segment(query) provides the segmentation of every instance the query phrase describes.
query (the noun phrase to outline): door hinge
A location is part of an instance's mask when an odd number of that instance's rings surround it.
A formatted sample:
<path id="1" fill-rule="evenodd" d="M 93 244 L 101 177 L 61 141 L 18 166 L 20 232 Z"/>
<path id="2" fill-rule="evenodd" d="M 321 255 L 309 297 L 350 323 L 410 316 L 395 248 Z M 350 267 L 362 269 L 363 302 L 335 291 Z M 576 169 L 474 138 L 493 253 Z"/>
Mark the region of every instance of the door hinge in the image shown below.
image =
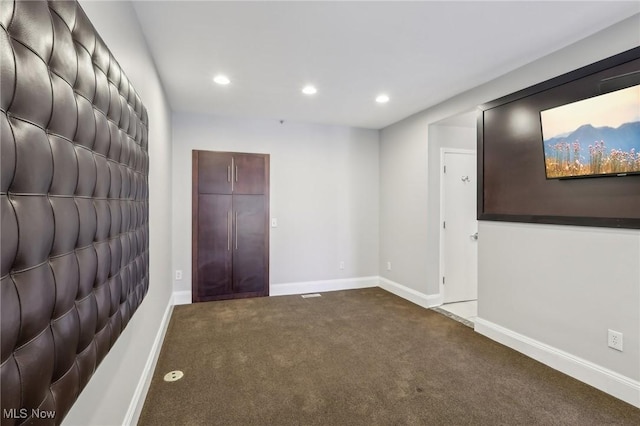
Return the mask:
<path id="1" fill-rule="evenodd" d="M 443 286 L 445 283 L 445 278 L 443 275 L 442 280 Z"/>
<path id="2" fill-rule="evenodd" d="M 446 221 L 443 221 L 443 229 L 446 229 Z"/>
<path id="3" fill-rule="evenodd" d="M 446 165 L 444 165 L 443 169 L 443 173 L 446 173 Z"/>

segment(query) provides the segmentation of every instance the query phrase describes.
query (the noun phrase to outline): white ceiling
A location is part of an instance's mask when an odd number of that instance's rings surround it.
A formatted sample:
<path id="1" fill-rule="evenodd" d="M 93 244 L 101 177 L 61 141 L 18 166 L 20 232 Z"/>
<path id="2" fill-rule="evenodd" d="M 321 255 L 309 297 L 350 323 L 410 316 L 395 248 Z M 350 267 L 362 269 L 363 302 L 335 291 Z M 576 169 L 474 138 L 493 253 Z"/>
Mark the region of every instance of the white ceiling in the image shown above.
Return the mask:
<path id="1" fill-rule="evenodd" d="M 134 5 L 173 110 L 206 113 L 224 116 L 271 119 L 343 125 L 379 129 L 464 91 L 486 82 L 640 12 L 640 2 L 586 1 L 408 2 L 293 2 L 141 1 Z M 227 74 L 233 82 L 227 86 L 214 85 L 211 78 L 218 73 Z M 319 89 L 312 98 L 301 94 L 302 86 L 310 83 Z M 383 91 L 392 99 L 386 104 L 376 104 L 373 99 Z"/>

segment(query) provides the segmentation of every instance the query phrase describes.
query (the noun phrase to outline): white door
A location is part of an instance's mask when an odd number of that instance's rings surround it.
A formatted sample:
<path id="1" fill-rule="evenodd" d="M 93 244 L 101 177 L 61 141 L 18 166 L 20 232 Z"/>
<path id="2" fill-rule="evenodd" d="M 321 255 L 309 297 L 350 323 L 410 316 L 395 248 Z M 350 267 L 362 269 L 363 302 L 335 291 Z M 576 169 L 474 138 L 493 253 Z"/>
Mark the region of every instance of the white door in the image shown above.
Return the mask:
<path id="1" fill-rule="evenodd" d="M 477 195 L 476 155 L 475 151 L 453 150 L 443 150 L 442 156 L 443 162 L 441 187 L 442 215 L 441 233 L 442 249 L 442 286 L 444 294 L 444 303 L 449 303 L 477 299 L 477 232 L 478 228 L 476 216 Z"/>

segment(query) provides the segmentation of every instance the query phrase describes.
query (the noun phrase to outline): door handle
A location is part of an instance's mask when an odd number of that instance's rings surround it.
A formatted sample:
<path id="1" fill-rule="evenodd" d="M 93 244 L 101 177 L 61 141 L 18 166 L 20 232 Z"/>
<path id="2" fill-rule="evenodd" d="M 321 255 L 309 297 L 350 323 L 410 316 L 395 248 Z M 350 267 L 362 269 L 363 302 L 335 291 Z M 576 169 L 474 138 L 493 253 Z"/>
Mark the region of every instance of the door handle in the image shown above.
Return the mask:
<path id="1" fill-rule="evenodd" d="M 238 213 L 236 210 L 235 215 L 235 248 L 237 251 L 238 247 Z"/>
<path id="2" fill-rule="evenodd" d="M 478 240 L 478 232 L 474 232 L 476 233 L 470 235 L 471 240 L 476 241 Z"/>
<path id="3" fill-rule="evenodd" d="M 227 168 L 227 174 L 228 182 L 231 182 L 231 168 L 229 165 Z"/>
<path id="4" fill-rule="evenodd" d="M 235 182 L 238 182 L 238 166 L 236 163 L 235 170 Z"/>
<path id="5" fill-rule="evenodd" d="M 227 216 L 227 232 L 228 242 L 227 247 L 228 245 L 228 251 L 232 250 L 231 249 L 231 235 L 232 231 L 231 216 L 231 210 L 229 210 Z"/>

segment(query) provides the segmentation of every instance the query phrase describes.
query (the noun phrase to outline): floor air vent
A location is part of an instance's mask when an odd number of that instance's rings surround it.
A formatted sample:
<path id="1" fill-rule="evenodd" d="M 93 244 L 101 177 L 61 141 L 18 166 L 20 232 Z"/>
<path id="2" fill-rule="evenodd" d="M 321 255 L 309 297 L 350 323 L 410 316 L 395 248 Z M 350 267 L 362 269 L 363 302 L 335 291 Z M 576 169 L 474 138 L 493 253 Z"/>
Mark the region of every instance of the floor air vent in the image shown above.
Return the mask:
<path id="1" fill-rule="evenodd" d="M 314 293 L 310 294 L 306 294 L 300 296 L 303 298 L 310 298 L 321 297 L 321 294 L 317 293 Z"/>

